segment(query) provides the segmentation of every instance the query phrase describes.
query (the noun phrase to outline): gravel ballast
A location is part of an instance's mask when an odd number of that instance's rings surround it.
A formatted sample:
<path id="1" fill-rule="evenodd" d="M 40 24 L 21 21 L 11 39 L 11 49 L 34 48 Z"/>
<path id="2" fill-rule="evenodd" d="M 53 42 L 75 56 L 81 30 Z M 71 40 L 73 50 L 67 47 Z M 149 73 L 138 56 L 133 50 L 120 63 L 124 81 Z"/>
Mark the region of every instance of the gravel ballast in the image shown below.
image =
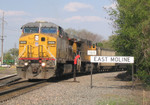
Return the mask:
<path id="1" fill-rule="evenodd" d="M 132 105 L 138 105 L 142 104 L 142 90 L 135 90 L 131 89 L 132 87 L 131 82 L 129 82 L 121 81 L 115 78 L 120 72 L 116 72 L 112 73 L 104 73 L 94 74 L 93 77 L 93 87 L 91 90 L 90 83 L 90 75 L 83 76 L 79 77 L 76 78 L 78 82 L 72 82 L 73 78 L 50 84 L 50 85 L 44 87 L 25 94 L 4 102 L 0 104 L 5 105 L 105 105 L 109 105 L 110 101 L 114 101 L 120 103 L 125 103 L 122 105 L 127 105 L 133 103 Z M 150 92 L 146 92 L 145 96 L 150 94 L 148 93 Z M 146 98 L 145 97 L 145 102 L 147 102 Z"/>
<path id="2" fill-rule="evenodd" d="M 16 74 L 17 72 L 15 67 L 10 67 L 12 68 L 0 68 L 0 78 L 2 78 L 9 75 Z"/>

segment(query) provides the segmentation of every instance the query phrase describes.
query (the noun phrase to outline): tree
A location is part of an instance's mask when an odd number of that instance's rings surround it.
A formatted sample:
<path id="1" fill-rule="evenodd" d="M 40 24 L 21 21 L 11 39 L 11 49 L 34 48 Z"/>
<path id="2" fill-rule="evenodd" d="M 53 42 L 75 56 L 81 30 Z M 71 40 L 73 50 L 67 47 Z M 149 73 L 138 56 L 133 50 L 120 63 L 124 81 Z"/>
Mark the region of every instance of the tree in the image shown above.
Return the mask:
<path id="1" fill-rule="evenodd" d="M 4 60 L 12 60 L 13 58 L 9 52 L 5 52 L 7 53 L 4 53 Z"/>
<path id="2" fill-rule="evenodd" d="M 13 59 L 16 59 L 18 56 L 18 52 L 19 52 L 17 48 L 13 48 L 8 51 L 11 55 Z"/>
<path id="3" fill-rule="evenodd" d="M 111 9 L 109 12 L 110 17 L 111 15 L 111 20 L 115 21 L 114 22 L 114 25 L 116 29 L 115 34 L 116 32 L 117 36 L 114 40 L 113 46 L 114 45 L 116 51 L 117 51 L 121 54 L 127 56 L 134 56 L 135 58 L 135 66 L 136 70 L 143 70 L 150 74 L 150 10 L 150 1 L 148 0 L 116 0 L 117 2 L 117 9 Z"/>
<path id="4" fill-rule="evenodd" d="M 103 40 L 102 42 L 102 46 L 100 47 L 105 48 L 109 49 L 114 50 L 114 46 L 113 45 L 114 41 L 117 36 L 115 35 L 111 35 L 113 36 L 110 36 L 108 40 Z"/>
<path id="5" fill-rule="evenodd" d="M 97 34 L 95 34 L 86 30 L 82 29 L 84 30 L 75 30 L 70 28 L 65 30 L 69 35 L 75 36 L 74 35 L 80 38 L 90 40 L 96 43 L 101 41 L 102 40 L 102 36 L 101 36 Z"/>
<path id="6" fill-rule="evenodd" d="M 11 61 L 14 60 L 14 62 L 17 58 L 18 54 L 18 49 L 17 48 L 13 48 L 8 51 L 4 53 L 4 61 L 5 59 L 6 63 L 10 63 L 7 61 Z"/>

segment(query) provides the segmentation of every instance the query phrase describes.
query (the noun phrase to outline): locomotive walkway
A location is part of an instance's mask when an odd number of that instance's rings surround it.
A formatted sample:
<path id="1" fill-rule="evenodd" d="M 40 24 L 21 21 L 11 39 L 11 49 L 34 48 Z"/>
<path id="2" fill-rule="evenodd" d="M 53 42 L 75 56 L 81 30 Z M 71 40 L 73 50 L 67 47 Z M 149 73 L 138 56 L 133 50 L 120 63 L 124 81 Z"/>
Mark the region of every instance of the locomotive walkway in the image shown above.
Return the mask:
<path id="1" fill-rule="evenodd" d="M 90 75 L 82 76 L 76 78 L 78 82 L 72 82 L 73 78 L 66 80 L 60 81 L 55 83 L 55 81 L 52 85 L 48 85 L 39 89 L 33 91 L 14 98 L 5 102 L 0 104 L 5 105 L 110 105 L 113 103 L 115 103 L 119 105 L 149 105 L 150 101 L 150 92 L 148 91 L 144 91 L 141 89 L 132 89 L 132 83 L 128 81 L 122 81 L 118 79 L 115 78 L 118 74 L 123 72 L 114 72 L 112 73 L 104 73 L 94 74 L 93 77 L 93 87 L 91 90 L 90 85 Z"/>

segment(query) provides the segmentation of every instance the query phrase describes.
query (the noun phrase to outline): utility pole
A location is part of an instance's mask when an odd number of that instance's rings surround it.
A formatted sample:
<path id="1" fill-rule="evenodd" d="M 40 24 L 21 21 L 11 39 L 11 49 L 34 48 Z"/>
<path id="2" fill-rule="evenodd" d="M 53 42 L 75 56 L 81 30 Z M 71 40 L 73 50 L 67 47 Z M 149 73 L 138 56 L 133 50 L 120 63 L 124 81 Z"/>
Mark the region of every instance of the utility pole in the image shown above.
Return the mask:
<path id="1" fill-rule="evenodd" d="M 1 64 L 3 64 L 3 48 L 4 36 L 4 13 L 3 11 L 2 22 L 2 28 L 1 32 L 2 30 L 1 37 Z"/>

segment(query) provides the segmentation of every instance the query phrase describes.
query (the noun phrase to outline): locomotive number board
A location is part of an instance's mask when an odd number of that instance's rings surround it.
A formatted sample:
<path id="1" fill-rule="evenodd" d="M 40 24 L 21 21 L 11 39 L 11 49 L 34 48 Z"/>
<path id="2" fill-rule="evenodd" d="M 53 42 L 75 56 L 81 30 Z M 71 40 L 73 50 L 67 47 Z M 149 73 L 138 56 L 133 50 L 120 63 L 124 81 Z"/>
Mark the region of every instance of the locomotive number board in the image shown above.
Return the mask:
<path id="1" fill-rule="evenodd" d="M 96 55 L 96 50 L 88 50 L 87 53 L 87 55 Z"/>
<path id="2" fill-rule="evenodd" d="M 128 56 L 91 56 L 91 62 L 94 63 L 134 63 L 134 57 Z"/>

